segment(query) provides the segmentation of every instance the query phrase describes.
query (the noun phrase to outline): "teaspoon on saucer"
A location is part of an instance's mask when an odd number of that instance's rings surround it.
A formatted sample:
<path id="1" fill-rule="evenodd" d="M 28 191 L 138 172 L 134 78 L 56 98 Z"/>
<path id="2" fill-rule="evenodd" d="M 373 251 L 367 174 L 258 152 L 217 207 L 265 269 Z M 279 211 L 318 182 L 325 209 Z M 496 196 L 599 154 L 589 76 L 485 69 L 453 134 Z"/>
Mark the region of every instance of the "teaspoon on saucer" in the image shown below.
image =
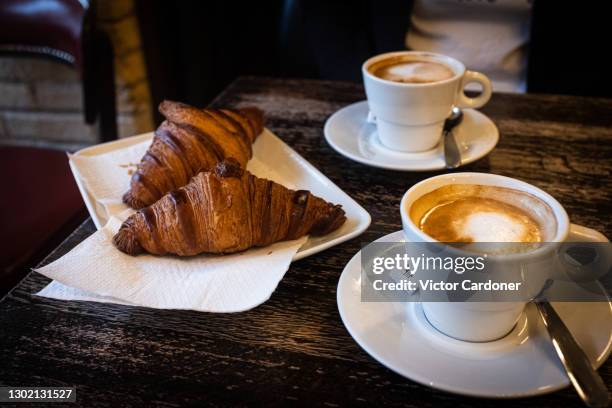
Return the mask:
<path id="1" fill-rule="evenodd" d="M 546 328 L 554 348 L 572 384 L 579 395 L 586 405 L 590 407 L 608 407 L 610 403 L 609 393 L 605 384 L 602 379 L 592 365 L 588 357 L 574 338 L 569 330 L 550 303 L 540 297 L 535 303 Z M 553 281 L 548 281 L 542 292 L 548 288 Z"/>
<path id="2" fill-rule="evenodd" d="M 447 118 L 444 124 L 443 131 L 444 153 L 445 161 L 447 169 L 455 169 L 461 165 L 461 153 L 453 132 L 453 129 L 460 124 L 463 118 L 463 113 L 461 109 L 457 107 L 453 107 L 450 117 Z"/>

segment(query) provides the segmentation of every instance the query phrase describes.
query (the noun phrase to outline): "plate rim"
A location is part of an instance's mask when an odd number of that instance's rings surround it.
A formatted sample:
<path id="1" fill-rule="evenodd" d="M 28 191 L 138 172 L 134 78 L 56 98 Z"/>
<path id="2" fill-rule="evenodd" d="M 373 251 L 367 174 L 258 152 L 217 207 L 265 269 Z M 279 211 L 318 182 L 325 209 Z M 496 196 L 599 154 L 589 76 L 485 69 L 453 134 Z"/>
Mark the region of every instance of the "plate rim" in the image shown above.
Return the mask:
<path id="1" fill-rule="evenodd" d="M 331 148 L 339 154 L 349 159 L 359 163 L 373 167 L 391 170 L 409 172 L 421 172 L 445 170 L 444 164 L 417 168 L 386 164 L 385 162 L 377 162 L 354 154 L 341 149 L 333 140 L 330 129 L 332 122 L 338 120 L 338 116 L 346 113 L 347 109 L 361 107 L 357 105 L 367 105 L 367 100 L 362 100 L 345 106 L 339 109 L 327 118 L 324 127 L 324 135 L 326 141 Z M 475 109 L 467 108 L 463 110 L 484 118 L 491 123 L 494 129 L 494 133 L 491 137 L 492 141 L 492 146 L 480 155 L 476 155 L 468 160 L 463 161 L 459 168 L 481 159 L 491 153 L 499 143 L 500 135 L 499 129 L 493 120 L 483 113 Z"/>
<path id="2" fill-rule="evenodd" d="M 296 261 L 312 255 L 354 238 L 365 232 L 371 223 L 371 216 L 367 210 L 313 165 L 269 129 L 263 128 L 277 142 L 282 143 L 282 148 L 287 152 L 289 158 L 300 163 L 300 167 L 305 168 L 307 172 L 314 175 L 316 179 L 321 181 L 344 196 L 346 200 L 352 203 L 358 212 L 358 222 L 354 229 L 340 236 L 304 250 L 298 250 L 291 261 Z M 86 147 L 68 155 L 70 168 L 78 188 L 97 230 L 103 228 L 100 217 L 95 208 L 95 200 L 91 196 L 84 183 L 78 175 L 78 172 L 71 157 L 78 156 L 96 156 L 120 149 L 135 145 L 153 138 L 155 132 L 147 132 L 142 134 L 119 139 Z"/>
<path id="3" fill-rule="evenodd" d="M 535 389 L 530 391 L 505 394 L 485 394 L 467 390 L 463 387 L 454 386 L 445 384 L 441 385 L 427 380 L 419 375 L 414 375 L 408 376 L 383 362 L 378 353 L 358 341 L 354 331 L 347 323 L 346 317 L 341 306 L 341 285 L 343 281 L 349 279 L 348 274 L 348 267 L 360 254 L 362 250 L 358 250 L 351 258 L 345 266 L 338 280 L 336 291 L 336 301 L 341 321 L 355 343 L 379 364 L 399 375 L 411 381 L 413 381 L 428 388 L 463 396 L 487 399 L 504 400 L 532 397 L 549 394 L 564 389 L 570 385 L 569 379 L 565 378 L 563 382 L 543 389 Z M 608 343 L 607 348 L 604 354 L 605 356 L 597 366 L 597 369 L 605 363 L 612 353 L 612 344 Z M 402 229 L 379 237 L 372 242 L 379 242 L 397 235 L 402 235 Z M 609 299 L 609 304 L 612 309 L 612 301 Z M 572 226 L 576 226 L 580 228 L 580 225 L 572 224 Z"/>

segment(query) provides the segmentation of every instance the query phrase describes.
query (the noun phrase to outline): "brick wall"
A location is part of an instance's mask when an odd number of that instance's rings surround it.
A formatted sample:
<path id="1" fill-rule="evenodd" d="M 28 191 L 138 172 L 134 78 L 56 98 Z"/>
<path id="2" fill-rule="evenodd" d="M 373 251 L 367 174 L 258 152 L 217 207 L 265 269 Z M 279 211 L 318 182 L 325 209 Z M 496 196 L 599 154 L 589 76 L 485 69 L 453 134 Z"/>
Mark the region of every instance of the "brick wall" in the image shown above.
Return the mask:
<path id="1" fill-rule="evenodd" d="M 71 67 L 62 63 L 40 58 L 2 56 L 0 60 L 0 144 L 44 146 L 67 150 L 74 150 L 98 142 L 97 127 L 85 125 L 83 113 L 82 88 L 77 72 Z M 111 38 L 115 54 L 115 63 L 119 135 L 124 137 L 146 132 L 152 130 L 153 126 L 150 98 L 145 65 L 133 2 L 129 1 L 99 1 L 99 22 Z"/>

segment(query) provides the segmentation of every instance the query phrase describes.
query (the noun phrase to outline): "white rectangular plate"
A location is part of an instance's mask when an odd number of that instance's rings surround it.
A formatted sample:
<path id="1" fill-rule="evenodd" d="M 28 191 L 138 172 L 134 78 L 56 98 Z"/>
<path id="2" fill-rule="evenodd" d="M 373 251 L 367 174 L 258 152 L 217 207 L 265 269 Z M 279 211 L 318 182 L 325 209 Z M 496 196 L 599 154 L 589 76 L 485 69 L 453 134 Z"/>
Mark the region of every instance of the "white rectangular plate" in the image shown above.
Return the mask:
<path id="1" fill-rule="evenodd" d="M 314 194 L 332 203 L 341 204 L 346 214 L 347 220 L 339 229 L 327 235 L 319 237 L 309 237 L 308 241 L 302 246 L 293 259 L 298 260 L 316 253 L 360 235 L 367 229 L 371 221 L 369 213 L 341 189 L 279 138 L 266 128 L 253 145 L 253 157 L 247 167 L 255 175 L 273 180 L 289 188 L 309 190 Z M 153 138 L 153 132 L 93 146 L 77 151 L 74 156 L 94 156 L 129 147 L 133 145 Z M 99 230 L 106 224 L 107 220 L 88 191 L 71 161 L 70 166 L 79 189 L 92 219 Z"/>

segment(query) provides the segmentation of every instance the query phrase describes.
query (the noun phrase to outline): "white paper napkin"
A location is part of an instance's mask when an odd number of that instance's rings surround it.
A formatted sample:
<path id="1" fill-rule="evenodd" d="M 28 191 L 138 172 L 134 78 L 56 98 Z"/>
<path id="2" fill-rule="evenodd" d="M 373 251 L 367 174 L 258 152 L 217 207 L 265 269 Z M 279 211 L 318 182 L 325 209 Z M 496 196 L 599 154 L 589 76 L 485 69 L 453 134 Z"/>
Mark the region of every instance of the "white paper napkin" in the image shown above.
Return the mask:
<path id="1" fill-rule="evenodd" d="M 122 149 L 115 150 L 104 154 L 93 156 L 69 155 L 69 159 L 76 171 L 77 175 L 96 204 L 96 211 L 103 215 L 104 220 L 108 220 L 113 216 L 117 216 L 129 209 L 122 201 L 123 194 L 128 190 L 132 172 L 136 170 L 137 165 L 151 143 L 150 139 L 145 141 Z"/>
<path id="2" fill-rule="evenodd" d="M 155 308 L 182 309 L 216 312 L 236 312 L 250 309 L 267 300 L 272 294 L 288 268 L 294 255 L 307 239 L 276 243 L 268 247 L 253 249 L 238 254 L 219 256 L 203 255 L 186 258 L 153 256 L 149 255 L 129 256 L 116 249 L 112 243 L 112 237 L 119 228 L 121 222 L 133 212 L 121 202 L 122 195 L 128 189 L 131 173 L 150 144 L 149 140 L 126 148 L 95 156 L 70 156 L 73 168 L 95 202 L 96 210 L 109 220 L 105 226 L 84 241 L 63 257 L 36 271 L 55 280 L 36 295 L 67 300 L 82 300 L 146 306 Z M 249 162 L 249 170 L 259 176 L 282 182 L 287 187 L 294 188 L 268 167 L 255 160 Z"/>

